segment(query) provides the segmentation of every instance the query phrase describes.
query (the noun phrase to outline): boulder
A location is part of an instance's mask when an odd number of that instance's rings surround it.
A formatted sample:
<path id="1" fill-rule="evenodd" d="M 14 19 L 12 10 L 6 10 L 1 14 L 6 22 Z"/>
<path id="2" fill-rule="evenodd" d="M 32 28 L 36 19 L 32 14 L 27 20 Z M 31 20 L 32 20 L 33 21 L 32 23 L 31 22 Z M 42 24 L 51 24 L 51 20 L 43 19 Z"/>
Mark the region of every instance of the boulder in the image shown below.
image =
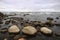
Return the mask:
<path id="1" fill-rule="evenodd" d="M 35 34 L 37 31 L 34 27 L 30 26 L 27 26 L 23 28 L 22 31 L 23 33 L 33 35 L 31 34 Z"/>
<path id="2" fill-rule="evenodd" d="M 52 32 L 52 30 L 46 27 L 42 27 L 41 29 L 40 27 L 40 31 L 45 34 L 51 34 Z"/>
<path id="3" fill-rule="evenodd" d="M 9 33 L 19 33 L 20 30 L 17 25 L 12 25 L 8 30 Z"/>

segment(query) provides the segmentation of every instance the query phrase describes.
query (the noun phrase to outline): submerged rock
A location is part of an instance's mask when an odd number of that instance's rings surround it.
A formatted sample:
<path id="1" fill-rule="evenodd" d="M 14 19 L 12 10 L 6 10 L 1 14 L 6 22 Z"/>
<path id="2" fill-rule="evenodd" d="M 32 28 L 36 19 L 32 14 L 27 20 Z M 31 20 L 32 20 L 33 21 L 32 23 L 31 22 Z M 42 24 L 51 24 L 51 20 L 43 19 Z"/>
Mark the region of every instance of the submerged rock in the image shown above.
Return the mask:
<path id="1" fill-rule="evenodd" d="M 23 36 L 17 35 L 14 37 L 14 40 L 25 40 L 25 37 L 27 36 Z"/>
<path id="2" fill-rule="evenodd" d="M 10 19 L 7 19 L 5 23 L 5 24 L 9 24 L 10 23 Z"/>
<path id="3" fill-rule="evenodd" d="M 56 37 L 57 36 L 60 36 L 60 29 L 57 29 L 55 32 Z"/>
<path id="4" fill-rule="evenodd" d="M 47 20 L 55 20 L 51 17 L 47 17 Z"/>
<path id="5" fill-rule="evenodd" d="M 8 29 L 6 28 L 2 28 L 1 31 L 3 33 L 7 32 Z"/>
<path id="6" fill-rule="evenodd" d="M 18 40 L 20 37 L 20 35 L 16 35 L 14 38 L 14 40 Z"/>

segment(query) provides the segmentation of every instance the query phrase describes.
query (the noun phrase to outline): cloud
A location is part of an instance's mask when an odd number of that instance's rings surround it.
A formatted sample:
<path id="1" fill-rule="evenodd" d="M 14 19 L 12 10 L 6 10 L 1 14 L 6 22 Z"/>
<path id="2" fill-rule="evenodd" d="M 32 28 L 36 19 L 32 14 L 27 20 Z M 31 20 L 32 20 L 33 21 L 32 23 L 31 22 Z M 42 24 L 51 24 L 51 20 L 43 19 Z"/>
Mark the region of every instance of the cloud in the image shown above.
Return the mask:
<path id="1" fill-rule="evenodd" d="M 23 10 L 28 11 L 29 10 L 33 11 L 46 10 L 44 11 L 48 10 L 46 11 L 51 10 L 49 11 L 53 10 L 60 11 L 60 0 L 1 0 L 0 3 L 0 11 L 2 9 L 11 10 L 15 10 L 13 9 L 17 10 L 21 10 L 25 11 Z"/>

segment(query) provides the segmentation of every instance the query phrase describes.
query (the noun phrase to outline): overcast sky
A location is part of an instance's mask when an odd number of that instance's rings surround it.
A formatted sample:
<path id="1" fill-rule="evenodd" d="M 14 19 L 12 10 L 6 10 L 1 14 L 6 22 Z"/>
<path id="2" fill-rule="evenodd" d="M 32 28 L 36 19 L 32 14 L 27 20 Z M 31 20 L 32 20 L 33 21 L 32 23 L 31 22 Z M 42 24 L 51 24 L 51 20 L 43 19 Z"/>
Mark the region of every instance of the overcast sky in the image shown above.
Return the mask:
<path id="1" fill-rule="evenodd" d="M 0 0 L 0 10 L 6 9 L 3 11 L 9 11 L 7 10 L 12 11 L 32 11 L 30 10 L 35 11 L 41 11 L 39 10 L 46 11 L 60 11 L 60 0 Z"/>

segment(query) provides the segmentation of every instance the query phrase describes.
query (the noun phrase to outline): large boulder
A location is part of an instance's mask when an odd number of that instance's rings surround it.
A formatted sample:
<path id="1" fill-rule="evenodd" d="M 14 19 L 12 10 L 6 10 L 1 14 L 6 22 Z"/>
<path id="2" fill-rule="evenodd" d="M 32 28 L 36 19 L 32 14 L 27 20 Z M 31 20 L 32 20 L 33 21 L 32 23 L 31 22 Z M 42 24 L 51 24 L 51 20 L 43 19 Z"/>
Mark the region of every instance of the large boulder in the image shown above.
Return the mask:
<path id="1" fill-rule="evenodd" d="M 35 34 L 37 31 L 34 27 L 30 26 L 27 26 L 23 28 L 22 31 L 23 33 L 33 35 L 31 34 Z"/>
<path id="2" fill-rule="evenodd" d="M 17 27 L 19 26 L 13 25 L 8 29 L 9 34 L 10 33 L 19 33 L 20 29 Z"/>
<path id="3" fill-rule="evenodd" d="M 52 32 L 52 30 L 46 27 L 42 27 L 41 29 L 40 27 L 40 31 L 45 34 L 51 34 Z"/>

